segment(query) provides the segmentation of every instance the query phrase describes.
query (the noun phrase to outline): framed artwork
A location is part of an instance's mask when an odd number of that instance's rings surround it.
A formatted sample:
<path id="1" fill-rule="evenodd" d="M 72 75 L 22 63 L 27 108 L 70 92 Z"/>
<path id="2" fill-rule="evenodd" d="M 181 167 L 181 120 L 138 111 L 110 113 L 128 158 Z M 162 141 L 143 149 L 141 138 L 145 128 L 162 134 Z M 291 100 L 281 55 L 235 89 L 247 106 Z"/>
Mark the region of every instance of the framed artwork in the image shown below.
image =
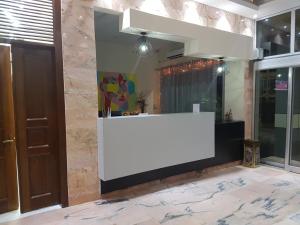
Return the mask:
<path id="1" fill-rule="evenodd" d="M 121 113 L 126 111 L 131 112 L 135 110 L 137 102 L 136 85 L 136 75 L 132 74 L 119 73 L 115 72 L 98 72 L 97 76 L 98 86 L 98 97 L 99 115 L 104 110 L 110 109 L 112 113 L 115 112 L 119 112 Z"/>

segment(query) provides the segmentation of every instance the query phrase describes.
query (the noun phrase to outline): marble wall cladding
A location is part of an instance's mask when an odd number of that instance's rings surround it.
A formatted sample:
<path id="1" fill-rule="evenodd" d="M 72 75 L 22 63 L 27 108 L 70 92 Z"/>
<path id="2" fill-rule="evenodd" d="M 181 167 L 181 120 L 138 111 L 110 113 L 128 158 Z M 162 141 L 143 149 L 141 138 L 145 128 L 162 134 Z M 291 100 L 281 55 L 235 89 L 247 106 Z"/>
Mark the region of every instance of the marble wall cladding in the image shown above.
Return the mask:
<path id="1" fill-rule="evenodd" d="M 241 34 L 252 35 L 254 27 L 254 22 L 247 18 L 214 8 L 189 0 L 78 0 L 62 0 L 62 25 L 63 47 L 64 76 L 65 90 L 66 118 L 67 143 L 69 198 L 71 205 L 99 198 L 98 166 L 97 157 L 97 131 L 96 127 L 97 113 L 97 94 L 96 71 L 96 55 L 94 23 L 94 12 L 95 8 L 100 8 L 113 11 L 117 13 L 123 12 L 126 8 L 132 8 L 158 15 L 220 29 Z"/>
<path id="2" fill-rule="evenodd" d="M 128 8 L 132 8 L 153 14 L 171 18 L 192 23 L 198 24 L 204 26 L 213 27 L 218 29 L 225 30 L 231 32 L 252 36 L 254 32 L 254 21 L 248 18 L 241 16 L 222 10 L 199 3 L 192 0 L 122 0 L 95 0 L 94 2 L 96 7 L 109 9 L 115 11 L 122 12 Z"/>
<path id="3" fill-rule="evenodd" d="M 97 199 L 99 195 L 98 169 L 97 154 L 97 130 L 96 126 L 97 114 L 97 93 L 96 70 L 95 33 L 94 32 L 94 10 L 93 1 L 62 0 L 62 22 L 63 44 L 64 77 L 65 89 L 66 119 L 67 145 L 68 173 L 68 179 L 69 199 L 70 205 Z"/>
<path id="4" fill-rule="evenodd" d="M 244 104 L 245 110 L 244 108 L 245 118 L 245 138 L 254 138 L 252 137 L 253 117 L 254 104 L 253 101 L 253 90 L 254 92 L 253 85 L 253 81 L 254 77 L 253 70 L 254 66 L 252 61 L 250 61 L 245 69 L 245 75 L 244 94 Z"/>

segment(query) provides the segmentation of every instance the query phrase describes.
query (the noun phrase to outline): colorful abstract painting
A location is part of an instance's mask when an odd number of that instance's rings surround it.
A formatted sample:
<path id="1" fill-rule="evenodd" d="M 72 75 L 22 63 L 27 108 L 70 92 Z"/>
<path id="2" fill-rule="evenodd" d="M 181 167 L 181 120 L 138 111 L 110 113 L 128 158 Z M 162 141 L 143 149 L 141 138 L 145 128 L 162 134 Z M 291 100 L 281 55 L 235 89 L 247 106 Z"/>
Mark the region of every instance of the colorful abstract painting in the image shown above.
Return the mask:
<path id="1" fill-rule="evenodd" d="M 137 98 L 136 91 L 136 76 L 133 74 L 127 74 L 111 72 L 98 72 L 97 78 L 98 82 L 98 88 L 99 110 L 100 113 L 104 109 L 110 108 L 113 113 L 115 111 L 120 112 L 126 112 L 124 111 L 133 112 L 136 108 L 136 102 Z"/>

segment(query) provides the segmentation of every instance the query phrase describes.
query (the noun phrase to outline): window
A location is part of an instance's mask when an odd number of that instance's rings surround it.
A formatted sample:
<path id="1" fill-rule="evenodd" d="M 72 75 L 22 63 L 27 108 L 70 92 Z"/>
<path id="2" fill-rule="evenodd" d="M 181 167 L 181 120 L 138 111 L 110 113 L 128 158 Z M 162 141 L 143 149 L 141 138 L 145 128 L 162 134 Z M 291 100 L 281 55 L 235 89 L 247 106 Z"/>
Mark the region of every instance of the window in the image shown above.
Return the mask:
<path id="1" fill-rule="evenodd" d="M 300 50 L 300 9 L 296 10 L 296 19 L 295 26 L 296 24 L 295 33 L 295 52 L 299 52 Z"/>
<path id="2" fill-rule="evenodd" d="M 262 48 L 264 51 L 264 56 L 270 56 L 284 54 L 291 52 L 290 44 L 291 36 L 291 12 L 283 14 L 262 20 L 257 22 L 257 48 Z"/>

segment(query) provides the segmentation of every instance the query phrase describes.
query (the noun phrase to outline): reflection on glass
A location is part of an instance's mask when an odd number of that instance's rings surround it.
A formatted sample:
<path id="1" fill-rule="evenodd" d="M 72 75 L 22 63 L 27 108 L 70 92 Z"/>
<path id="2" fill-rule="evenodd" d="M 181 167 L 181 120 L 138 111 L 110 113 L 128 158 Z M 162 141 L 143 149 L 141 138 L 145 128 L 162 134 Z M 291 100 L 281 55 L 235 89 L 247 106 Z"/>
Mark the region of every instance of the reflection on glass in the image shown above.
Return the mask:
<path id="1" fill-rule="evenodd" d="M 291 12 L 265 19 L 257 22 L 257 48 L 261 48 L 264 49 L 264 56 L 269 56 L 282 54 L 289 53 L 290 51 L 291 28 Z"/>
<path id="2" fill-rule="evenodd" d="M 287 113 L 288 85 L 288 68 L 284 68 L 282 69 L 277 69 L 261 71 L 258 72 L 257 80 L 258 90 L 257 96 L 259 104 L 258 107 L 259 113 L 259 117 L 257 123 L 257 137 L 261 143 L 261 156 L 264 162 L 273 162 L 277 163 L 284 164 L 285 160 L 286 142 Z"/>
<path id="3" fill-rule="evenodd" d="M 293 93 L 292 114 L 293 114 L 292 121 L 292 127 L 291 138 L 292 136 L 291 143 L 291 154 L 290 165 L 298 167 L 300 167 L 300 89 L 297 87 L 300 87 L 300 68 L 295 68 L 294 70 L 293 83 Z"/>
<path id="4" fill-rule="evenodd" d="M 300 9 L 296 10 L 296 21 L 295 36 L 295 50 L 296 52 L 300 51 Z"/>

